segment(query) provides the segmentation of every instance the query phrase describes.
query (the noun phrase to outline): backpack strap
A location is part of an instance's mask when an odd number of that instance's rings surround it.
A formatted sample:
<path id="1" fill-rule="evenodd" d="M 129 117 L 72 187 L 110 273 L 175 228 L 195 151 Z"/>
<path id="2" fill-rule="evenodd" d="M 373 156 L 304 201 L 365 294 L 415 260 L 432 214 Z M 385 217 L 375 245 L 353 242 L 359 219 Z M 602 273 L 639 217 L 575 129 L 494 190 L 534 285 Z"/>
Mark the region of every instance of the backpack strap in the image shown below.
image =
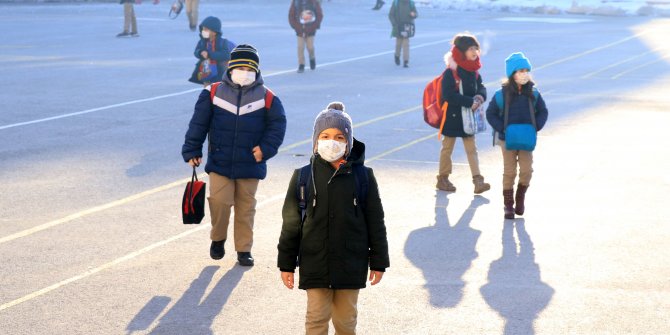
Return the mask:
<path id="1" fill-rule="evenodd" d="M 302 233 L 302 224 L 304 223 L 306 216 L 307 201 L 309 198 L 309 185 L 311 177 L 311 164 L 308 164 L 300 169 L 297 181 L 296 193 L 296 197 L 298 201 L 298 206 L 301 213 L 301 235 Z"/>
<path id="2" fill-rule="evenodd" d="M 354 206 L 361 206 L 362 211 L 365 211 L 367 204 L 368 191 L 369 187 L 369 181 L 368 170 L 363 164 L 357 164 L 352 166 L 352 170 L 355 180 L 355 191 Z"/>
<path id="3" fill-rule="evenodd" d="M 269 88 L 265 87 L 266 91 L 265 96 L 265 107 L 268 111 L 271 108 L 274 97 L 275 96 L 273 92 Z"/>
<path id="4" fill-rule="evenodd" d="M 218 87 L 221 83 L 220 81 L 218 82 L 212 83 L 210 86 L 210 99 L 213 103 L 213 100 L 216 94 Z"/>

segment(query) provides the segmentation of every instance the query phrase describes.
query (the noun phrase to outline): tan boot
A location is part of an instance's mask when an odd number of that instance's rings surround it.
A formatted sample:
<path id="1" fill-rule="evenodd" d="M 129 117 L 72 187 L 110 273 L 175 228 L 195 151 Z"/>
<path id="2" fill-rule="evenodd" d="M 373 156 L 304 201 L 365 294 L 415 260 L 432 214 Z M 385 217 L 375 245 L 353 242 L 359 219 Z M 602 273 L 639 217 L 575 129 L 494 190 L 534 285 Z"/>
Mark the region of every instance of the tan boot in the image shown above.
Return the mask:
<path id="1" fill-rule="evenodd" d="M 473 176 L 473 183 L 475 187 L 474 189 L 474 193 L 476 194 L 480 194 L 486 191 L 490 190 L 491 187 L 490 184 L 484 182 L 484 177 L 480 175 L 475 175 L 477 176 Z"/>
<path id="2" fill-rule="evenodd" d="M 448 180 L 448 175 L 440 176 L 439 174 L 437 177 L 436 189 L 449 192 L 454 192 L 456 191 L 456 187 Z"/>

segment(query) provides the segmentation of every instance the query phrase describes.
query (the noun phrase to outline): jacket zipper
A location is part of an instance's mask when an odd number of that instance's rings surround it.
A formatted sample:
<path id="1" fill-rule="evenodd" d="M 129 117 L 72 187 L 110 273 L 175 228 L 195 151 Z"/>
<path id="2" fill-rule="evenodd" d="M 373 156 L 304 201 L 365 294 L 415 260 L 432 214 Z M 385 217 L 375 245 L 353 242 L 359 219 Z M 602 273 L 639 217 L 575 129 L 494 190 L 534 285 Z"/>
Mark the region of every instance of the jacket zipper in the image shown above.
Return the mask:
<path id="1" fill-rule="evenodd" d="M 237 100 L 237 109 L 235 125 L 235 130 L 233 140 L 233 148 L 231 158 L 231 179 L 235 179 L 234 164 L 235 155 L 236 149 L 236 143 L 238 132 L 238 126 L 240 114 L 240 108 L 242 93 L 242 88 L 240 87 Z"/>

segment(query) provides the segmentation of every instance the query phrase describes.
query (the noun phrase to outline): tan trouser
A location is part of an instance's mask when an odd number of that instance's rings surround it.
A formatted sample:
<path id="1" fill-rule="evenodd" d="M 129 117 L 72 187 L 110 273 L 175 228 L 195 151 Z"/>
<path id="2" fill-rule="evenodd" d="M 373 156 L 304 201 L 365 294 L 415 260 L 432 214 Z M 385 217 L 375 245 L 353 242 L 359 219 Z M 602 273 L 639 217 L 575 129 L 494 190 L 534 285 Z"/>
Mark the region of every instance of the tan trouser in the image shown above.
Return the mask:
<path id="1" fill-rule="evenodd" d="M 400 57 L 401 52 L 401 48 L 402 48 L 403 54 L 403 60 L 408 63 L 409 59 L 410 52 L 409 45 L 409 38 L 398 37 L 397 39 L 396 37 L 395 55 L 396 57 Z"/>
<path id="2" fill-rule="evenodd" d="M 329 321 L 332 315 L 332 320 L 335 330 L 335 335 L 356 335 L 355 329 L 357 322 L 357 302 L 359 293 L 359 289 L 337 290 L 321 288 L 315 289 L 307 289 L 307 309 L 305 327 L 306 331 L 306 335 L 328 335 Z"/>
<path id="3" fill-rule="evenodd" d="M 310 60 L 315 59 L 314 40 L 314 36 L 310 36 L 304 37 L 298 36 L 297 39 L 298 40 L 297 47 L 299 64 L 305 65 L 304 49 L 306 45 L 308 51 Z"/>
<path id="4" fill-rule="evenodd" d="M 198 22 L 198 14 L 199 0 L 185 0 L 185 6 L 186 12 L 189 22 L 189 27 L 193 27 L 197 26 Z"/>
<path id="5" fill-rule="evenodd" d="M 253 242 L 253 230 L 256 201 L 255 196 L 259 183 L 259 179 L 230 179 L 212 172 L 209 174 L 210 190 L 209 203 L 211 218 L 212 228 L 210 236 L 213 241 L 227 240 L 227 232 L 230 219 L 231 209 L 234 205 L 234 230 L 235 250 L 238 252 L 250 252 Z"/>
<path id="6" fill-rule="evenodd" d="M 123 30 L 124 32 L 137 33 L 137 23 L 135 14 L 134 9 L 134 4 L 132 3 L 124 3 L 124 25 Z"/>
<path id="7" fill-rule="evenodd" d="M 513 189 L 515 180 L 517 173 L 517 164 L 519 168 L 519 183 L 528 187 L 531 179 L 533 170 L 532 167 L 533 160 L 532 151 L 516 150 L 505 150 L 505 141 L 500 141 L 503 158 L 504 167 L 503 176 L 503 190 L 509 190 Z"/>
<path id="8" fill-rule="evenodd" d="M 440 153 L 439 170 L 439 176 L 447 176 L 452 173 L 452 163 L 451 156 L 453 152 L 455 144 L 457 138 L 455 137 L 444 136 L 442 143 L 442 148 Z M 471 172 L 473 176 L 480 175 L 478 155 L 474 136 L 462 137 L 463 143 L 466 153 Z"/>

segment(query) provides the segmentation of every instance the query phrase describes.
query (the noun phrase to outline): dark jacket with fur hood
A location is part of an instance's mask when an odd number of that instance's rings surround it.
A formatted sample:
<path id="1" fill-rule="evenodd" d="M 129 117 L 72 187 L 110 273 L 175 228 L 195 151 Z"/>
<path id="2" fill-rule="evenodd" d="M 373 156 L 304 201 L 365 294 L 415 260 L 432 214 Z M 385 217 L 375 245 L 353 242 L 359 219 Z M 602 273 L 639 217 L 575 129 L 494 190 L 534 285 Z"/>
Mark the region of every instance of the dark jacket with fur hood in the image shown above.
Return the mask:
<path id="1" fill-rule="evenodd" d="M 457 65 L 450 52 L 445 57 L 447 68 L 443 74 L 442 85 L 442 97 L 448 103 L 448 107 L 444 127 L 442 134 L 451 137 L 465 137 L 472 136 L 465 133 L 463 128 L 462 107 L 470 108 L 474 102 L 474 96 L 481 95 L 486 101 L 487 93 L 486 87 L 483 84 L 481 75 L 466 70 Z M 463 94 L 460 93 L 452 72 L 455 68 L 463 85 Z"/>
<path id="2" fill-rule="evenodd" d="M 376 181 L 372 169 L 367 168 L 369 186 L 365 210 L 354 203 L 356 183 L 352 170 L 352 165 L 363 164 L 365 147 L 362 143 L 354 140 L 352 152 L 347 162 L 337 170 L 316 154 L 312 158 L 315 193 L 310 182 L 310 196 L 306 204 L 311 204 L 316 194 L 316 207 L 308 205 L 306 217 L 301 233 L 301 217 L 296 191 L 300 170 L 295 171 L 289 185 L 283 208 L 283 224 L 278 246 L 278 267 L 285 272 L 293 272 L 297 265 L 296 259 L 300 253 L 299 282 L 299 289 L 323 288 L 340 289 L 358 289 L 365 288 L 368 268 L 378 271 L 384 271 L 389 265 L 388 245 L 383 210 Z"/>

